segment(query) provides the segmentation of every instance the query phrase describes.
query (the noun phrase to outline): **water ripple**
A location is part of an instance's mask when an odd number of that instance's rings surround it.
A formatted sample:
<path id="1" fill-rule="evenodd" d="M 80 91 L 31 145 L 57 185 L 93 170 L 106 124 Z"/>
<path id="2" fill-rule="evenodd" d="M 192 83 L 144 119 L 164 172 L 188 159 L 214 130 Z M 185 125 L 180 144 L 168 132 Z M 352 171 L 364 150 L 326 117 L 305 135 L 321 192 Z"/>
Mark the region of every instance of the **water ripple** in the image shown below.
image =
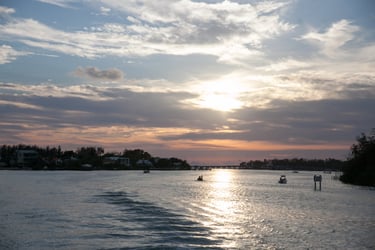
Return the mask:
<path id="1" fill-rule="evenodd" d="M 158 246 L 154 249 L 191 249 L 196 247 L 207 246 L 207 249 L 221 249 L 215 246 L 220 245 L 221 241 L 211 237 L 211 229 L 195 221 L 191 220 L 187 217 L 159 206 L 150 202 L 139 200 L 139 197 L 122 191 L 118 192 L 107 192 L 96 197 L 101 200 L 110 204 L 115 204 L 121 212 L 118 217 L 113 219 L 121 222 L 121 226 L 116 227 L 116 232 L 109 235 L 114 238 L 120 238 L 122 239 L 132 237 L 147 237 L 147 250 L 152 246 Z M 130 231 L 136 231 L 133 235 Z"/>

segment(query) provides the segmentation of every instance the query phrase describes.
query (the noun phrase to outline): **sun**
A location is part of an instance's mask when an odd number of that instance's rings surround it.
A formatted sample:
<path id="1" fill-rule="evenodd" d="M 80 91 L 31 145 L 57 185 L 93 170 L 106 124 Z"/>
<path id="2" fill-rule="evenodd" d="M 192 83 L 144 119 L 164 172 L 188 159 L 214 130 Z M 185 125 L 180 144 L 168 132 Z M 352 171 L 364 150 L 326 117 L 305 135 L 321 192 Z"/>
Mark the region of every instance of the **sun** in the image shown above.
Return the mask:
<path id="1" fill-rule="evenodd" d="M 226 79 L 224 80 L 220 80 L 204 82 L 198 85 L 194 89 L 199 95 L 199 97 L 193 100 L 192 99 L 193 104 L 201 108 L 207 108 L 219 111 L 228 112 L 237 109 L 241 108 L 244 104 L 240 99 L 243 88 L 241 84 L 233 79 L 234 80 L 230 80 Z"/>
<path id="2" fill-rule="evenodd" d="M 237 99 L 237 97 L 232 95 L 228 93 L 207 93 L 202 95 L 199 102 L 198 103 L 199 106 L 211 109 L 225 112 L 232 111 L 232 110 L 240 108 L 242 106 L 242 102 Z"/>

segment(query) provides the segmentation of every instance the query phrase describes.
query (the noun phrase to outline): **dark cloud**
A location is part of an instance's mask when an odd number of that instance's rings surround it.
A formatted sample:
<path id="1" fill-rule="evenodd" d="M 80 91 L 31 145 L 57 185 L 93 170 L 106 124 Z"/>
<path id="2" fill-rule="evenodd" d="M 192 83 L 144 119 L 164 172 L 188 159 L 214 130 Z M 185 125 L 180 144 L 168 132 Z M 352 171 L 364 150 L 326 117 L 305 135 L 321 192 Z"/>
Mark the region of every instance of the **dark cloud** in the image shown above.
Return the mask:
<path id="1" fill-rule="evenodd" d="M 368 132 L 375 124 L 373 109 L 375 105 L 375 99 L 370 98 L 338 100 L 300 101 L 290 101 L 274 100 L 269 108 L 246 108 L 230 113 L 225 113 L 207 109 L 197 109 L 184 105 L 184 100 L 195 98 L 193 94 L 186 92 L 134 92 L 128 89 L 118 88 L 97 88 L 90 86 L 93 96 L 86 95 L 78 96 L 73 95 L 61 96 L 17 95 L 0 94 L 0 112 L 2 117 L 0 125 L 0 139 L 19 143 L 25 133 L 36 129 L 41 131 L 46 130 L 92 127 L 109 128 L 113 126 L 133 128 L 135 132 L 138 128 L 179 128 L 190 132 L 171 133 L 171 135 L 161 134 L 157 143 L 168 145 L 172 141 L 201 141 L 215 139 L 219 140 L 262 141 L 291 145 L 314 145 L 335 144 L 348 145 L 348 151 L 351 144 L 355 142 L 355 137 L 362 132 Z M 304 151 L 302 157 L 324 155 L 315 151 Z M 298 156 L 296 151 L 280 150 L 285 155 Z M 335 149 L 331 151 L 325 151 L 324 156 L 329 157 L 330 152 L 338 155 L 340 151 Z M 185 153 L 194 155 L 194 149 L 185 149 Z M 270 152 L 263 151 L 261 155 L 270 157 Z M 215 154 L 212 148 L 203 151 Z M 126 138 L 128 132 L 124 130 L 122 137 Z M 155 146 L 155 150 L 166 148 L 159 146 Z M 217 145 L 219 150 L 226 145 Z M 238 152 L 239 155 L 246 152 Z M 340 154 L 344 157 L 345 152 Z M 7 87 L 12 88 L 12 84 Z"/>
<path id="2" fill-rule="evenodd" d="M 253 110 L 251 113 L 244 110 L 238 112 L 235 117 L 250 123 L 238 126 L 238 129 L 249 129 L 254 131 L 252 138 L 258 139 L 260 135 L 262 135 L 273 140 L 285 140 L 289 138 L 303 138 L 310 141 L 332 141 L 348 139 L 347 136 L 358 132 L 358 130 L 371 128 L 375 121 L 371 108 L 375 103 L 374 99 L 352 99 L 350 100 L 330 100 L 308 101 L 300 101 L 296 102 L 288 101 L 273 101 L 274 107 L 269 109 L 261 110 Z M 256 123 L 251 123 L 251 120 L 260 121 Z"/>
<path id="3" fill-rule="evenodd" d="M 84 77 L 92 79 L 105 80 L 115 81 L 123 79 L 123 72 L 120 70 L 116 68 L 111 69 L 101 70 L 95 67 L 88 67 L 84 68 L 80 67 L 74 71 L 74 75 L 81 77 Z"/>
<path id="4" fill-rule="evenodd" d="M 106 126 L 117 125 L 147 127 L 175 127 L 192 129 L 197 131 L 160 138 L 164 140 L 188 139 L 193 140 L 216 139 L 230 139 L 250 141 L 265 140 L 296 144 L 313 143 L 319 143 L 323 141 L 336 141 L 352 139 L 361 132 L 366 132 L 374 126 L 375 120 L 372 109 L 375 105 L 375 99 L 328 100 L 312 101 L 272 101 L 272 108 L 265 109 L 247 108 L 231 113 L 224 113 L 207 109 L 195 109 L 184 105 L 181 101 L 195 97 L 191 93 L 183 92 L 174 92 L 160 93 L 144 92 L 140 93 L 118 88 L 108 88 L 101 90 L 97 88 L 94 93 L 101 98 L 86 96 L 79 97 L 71 96 L 60 97 L 52 96 L 21 95 L 13 96 L 2 94 L 0 98 L 8 104 L 0 104 L 0 112 L 2 116 L 2 121 L 15 124 L 26 123 L 34 123 L 54 127 L 66 124 L 80 126 Z"/>
<path id="5" fill-rule="evenodd" d="M 181 101 L 195 97 L 195 95 L 185 92 L 172 92 L 162 93 L 144 92 L 138 93 L 126 89 L 114 88 L 98 89 L 100 88 L 89 87 L 99 98 L 86 94 L 78 97 L 73 95 L 61 97 L 53 96 L 20 95 L 16 96 L 4 95 L 0 95 L 0 99 L 9 102 L 18 103 L 22 103 L 24 106 L 8 105 L 0 105 L 0 111 L 9 122 L 13 121 L 14 117 L 22 117 L 32 123 L 39 123 L 53 127 L 62 124 L 66 124 L 78 126 L 106 126 L 117 125 L 147 127 L 170 127 L 193 128 L 214 129 L 217 124 L 223 124 L 224 118 L 220 112 L 201 109 L 192 109 L 185 106 Z M 40 107 L 37 109 L 29 108 L 28 105 L 34 107 Z"/>
<path id="6" fill-rule="evenodd" d="M 164 140 L 172 140 L 185 139 L 194 140 L 217 139 L 226 139 L 250 141 L 270 141 L 292 145 L 331 143 L 340 143 L 350 141 L 354 141 L 356 136 L 360 133 L 369 131 L 375 124 L 375 118 L 372 107 L 375 107 L 375 100 L 371 98 L 369 99 L 335 100 L 305 101 L 273 101 L 273 108 L 265 109 L 257 109 L 255 108 L 239 110 L 228 117 L 237 122 L 228 122 L 228 120 L 222 120 L 221 127 L 228 127 L 232 132 L 216 130 L 186 133 L 178 135 L 168 136 L 161 138 Z"/>

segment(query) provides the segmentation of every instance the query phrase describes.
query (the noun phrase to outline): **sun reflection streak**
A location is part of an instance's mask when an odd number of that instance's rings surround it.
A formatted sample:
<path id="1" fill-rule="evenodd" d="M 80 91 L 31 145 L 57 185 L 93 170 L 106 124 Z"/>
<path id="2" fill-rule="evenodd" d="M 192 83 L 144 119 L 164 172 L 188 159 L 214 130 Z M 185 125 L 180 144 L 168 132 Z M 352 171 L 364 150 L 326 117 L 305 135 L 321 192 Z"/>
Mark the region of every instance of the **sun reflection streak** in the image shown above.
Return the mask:
<path id="1" fill-rule="evenodd" d="M 243 178 L 241 170 L 217 169 L 204 176 L 205 180 L 202 184 L 204 188 L 202 193 L 204 198 L 200 200 L 198 209 L 200 212 L 199 222 L 209 229 L 212 238 L 221 241 L 220 246 L 225 249 L 253 249 L 257 246 L 264 246 L 265 239 L 275 228 L 270 224 L 270 220 L 266 214 L 267 207 L 259 204 L 258 196 L 253 193 L 257 191 L 252 184 L 248 185 L 248 178 Z M 245 237 L 248 241 L 244 246 L 243 242 Z"/>
<path id="2" fill-rule="evenodd" d="M 220 211 L 224 219 L 226 214 L 231 213 L 232 207 L 231 196 L 232 198 L 231 191 L 231 184 L 232 174 L 231 172 L 220 170 L 222 171 L 216 171 L 215 175 L 213 176 L 214 180 L 211 191 L 211 204 L 219 211 Z"/>
<path id="3" fill-rule="evenodd" d="M 229 240 L 239 233 L 238 222 L 233 218 L 238 218 L 234 215 L 238 206 L 235 191 L 235 186 L 233 172 L 226 170 L 214 170 L 213 174 L 210 178 L 210 184 L 208 198 L 205 204 L 206 215 L 208 216 L 207 220 L 204 224 L 212 229 L 215 235 L 221 239 L 225 248 L 231 248 L 235 247 L 235 242 Z"/>
<path id="4" fill-rule="evenodd" d="M 215 175 L 213 176 L 214 182 L 212 186 L 211 193 L 210 198 L 211 196 L 211 204 L 222 214 L 220 214 L 223 219 L 229 215 L 233 212 L 233 205 L 232 182 L 232 172 L 223 170 L 218 170 L 220 171 L 216 171 Z"/>

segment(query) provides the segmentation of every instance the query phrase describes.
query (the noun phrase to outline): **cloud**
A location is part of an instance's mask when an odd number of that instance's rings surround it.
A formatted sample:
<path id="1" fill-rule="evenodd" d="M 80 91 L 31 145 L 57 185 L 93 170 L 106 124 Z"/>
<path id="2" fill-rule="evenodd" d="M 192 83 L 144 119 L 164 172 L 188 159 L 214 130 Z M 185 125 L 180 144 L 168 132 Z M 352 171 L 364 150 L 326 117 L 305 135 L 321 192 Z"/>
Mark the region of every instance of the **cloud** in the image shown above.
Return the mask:
<path id="1" fill-rule="evenodd" d="M 93 145 L 101 145 L 121 148 L 134 146 L 155 151 L 174 150 L 184 157 L 186 151 L 204 158 L 207 152 L 213 155 L 216 150 L 222 152 L 218 157 L 241 154 L 246 157 L 259 150 L 269 155 L 277 153 L 290 155 L 293 150 L 321 151 L 328 155 L 350 145 L 356 135 L 369 129 L 374 122 L 372 109 L 375 98 L 375 47 L 371 33 L 366 31 L 360 20 L 335 19 L 334 23 L 324 23 L 334 17 L 318 19 L 319 28 L 306 29 L 307 23 L 299 22 L 299 27 L 282 18 L 293 1 L 155 1 L 139 0 L 119 1 L 111 0 L 74 3 L 69 0 L 40 0 L 65 9 L 52 9 L 68 15 L 72 11 L 80 15 L 90 15 L 85 23 L 76 23 L 63 30 L 64 20 L 57 19 L 47 23 L 43 17 L 21 18 L 21 14 L 13 16 L 15 9 L 0 7 L 0 17 L 5 16 L 0 23 L 0 65 L 32 53 L 21 50 L 32 51 L 36 64 L 24 66 L 31 60 L 19 60 L 19 64 L 3 66 L 7 83 L 0 83 L 0 139 L 5 143 L 36 142 Z M 75 84 L 63 79 L 67 72 L 85 79 L 86 84 Z M 54 80 L 40 84 L 31 84 L 35 75 Z M 220 104 L 228 104 L 233 101 L 234 107 L 226 112 L 217 112 Z M 40 68 L 51 62 L 51 70 L 47 77 Z M 12 83 L 14 77 L 25 79 L 25 83 Z M 53 54 L 59 59 L 40 57 Z M 124 65 L 125 60 L 136 62 Z M 37 3 L 36 7 L 47 7 Z M 72 10 L 72 6 L 83 7 Z M 57 86 L 52 81 L 60 81 Z"/>
<path id="2" fill-rule="evenodd" d="M 47 126 L 51 128 L 64 126 L 71 127 L 90 126 L 97 127 L 120 126 L 134 127 L 151 129 L 158 128 L 162 131 L 158 140 L 218 140 L 259 141 L 268 140 L 280 143 L 303 144 L 318 144 L 322 142 L 327 143 L 331 140 L 346 140 L 347 131 L 364 129 L 362 124 L 373 124 L 372 108 L 375 104 L 372 96 L 350 99 L 302 100 L 297 101 L 283 100 L 273 100 L 269 108 L 246 107 L 224 115 L 220 112 L 203 108 L 199 109 L 186 106 L 183 102 L 195 96 L 191 93 L 185 92 L 136 92 L 120 87 L 107 87 L 81 86 L 61 87 L 46 85 L 40 85 L 24 86 L 16 84 L 0 84 L 1 95 L 0 110 L 3 116 L 1 121 L 11 123 L 21 120 L 25 123 Z"/>
<path id="3" fill-rule="evenodd" d="M 24 103 L 15 101 L 8 101 L 0 100 L 0 106 L 13 106 L 24 109 L 41 109 L 41 107 L 35 105 L 29 104 Z"/>
<path id="4" fill-rule="evenodd" d="M 316 44 L 321 48 L 321 52 L 325 55 L 332 57 L 336 57 L 339 53 L 339 49 L 355 38 L 354 34 L 360 30 L 359 26 L 354 25 L 348 20 L 344 19 L 332 24 L 330 28 L 329 28 L 324 32 L 320 33 L 315 31 L 309 32 L 301 38 Z"/>
<path id="5" fill-rule="evenodd" d="M 100 9 L 100 13 L 103 15 L 110 15 L 108 14 L 112 11 L 110 10 L 112 9 L 101 6 Z"/>
<path id="6" fill-rule="evenodd" d="M 15 10 L 13 8 L 3 7 L 5 6 L 0 6 L 0 18 L 6 18 L 10 16 L 11 14 L 15 13 Z"/>
<path id="7" fill-rule="evenodd" d="M 17 57 L 22 56 L 33 54 L 34 53 L 23 51 L 18 51 L 14 49 L 10 46 L 6 45 L 2 45 L 1 47 L 0 45 L 0 64 L 4 64 L 9 63 L 17 59 Z"/>
<path id="8" fill-rule="evenodd" d="M 71 3 L 73 3 L 76 1 L 72 0 L 37 0 L 40 2 L 53 5 L 64 8 L 72 8 Z"/>
<path id="9" fill-rule="evenodd" d="M 0 35 L 6 40 L 16 40 L 29 46 L 35 47 L 81 57 L 92 58 L 109 55 L 116 56 L 145 56 L 155 54 L 184 55 L 195 54 L 216 55 L 220 60 L 233 63 L 242 57 L 248 58 L 254 55 L 258 54 L 264 40 L 273 38 L 285 32 L 292 30 L 294 26 L 288 23 L 281 21 L 277 12 L 287 5 L 283 3 L 273 3 L 253 5 L 249 4 L 241 4 L 227 1 L 212 4 L 189 1 L 160 1 L 156 2 L 148 1 L 107 1 L 96 7 L 100 10 L 116 9 L 128 16 L 129 24 L 106 24 L 81 31 L 69 32 L 56 29 L 32 19 L 15 19 L 10 22 L 0 25 Z M 64 6 L 69 2 L 64 1 L 48 0 L 47 2 L 55 5 Z"/>
<path id="10" fill-rule="evenodd" d="M 74 75 L 81 77 L 86 77 L 91 79 L 102 80 L 116 81 L 124 79 L 123 78 L 123 72 L 120 70 L 115 68 L 111 69 L 101 70 L 95 67 L 88 67 L 84 68 L 80 67 L 78 69 L 74 71 Z"/>
<path id="11" fill-rule="evenodd" d="M 350 146 L 350 141 L 361 131 L 367 131 L 375 121 L 372 115 L 372 107 L 375 103 L 374 99 L 366 99 L 356 100 L 352 100 L 297 101 L 294 102 L 290 101 L 274 100 L 274 108 L 264 109 L 250 108 L 252 109 L 243 109 L 231 114 L 231 120 L 222 121 L 221 126 L 214 129 L 203 129 L 162 137 L 163 140 L 180 141 L 182 140 L 203 142 L 206 141 L 215 141 L 218 146 L 227 146 L 223 141 L 232 141 L 233 147 L 246 148 L 246 145 L 256 144 L 260 147 L 259 143 L 268 144 L 269 149 L 281 147 L 285 149 L 290 148 L 296 149 L 306 147 L 318 149 L 319 147 L 324 148 L 334 147 L 341 148 Z M 258 150 L 254 148 L 251 150 Z"/>
<path id="12" fill-rule="evenodd" d="M 0 112 L 2 116 L 0 123 L 0 135 L 12 134 L 12 136 L 0 137 L 4 143 L 36 143 L 43 145 L 102 145 L 109 149 L 121 150 L 125 147 L 140 147 L 155 153 L 165 150 L 174 151 L 185 158 L 190 154 L 194 159 L 194 152 L 203 151 L 212 155 L 214 151 L 227 152 L 239 151 L 245 158 L 255 151 L 268 155 L 278 152 L 307 151 L 314 157 L 323 151 L 326 157 L 333 157 L 344 153 L 360 132 L 367 131 L 375 122 L 372 108 L 375 104 L 373 96 L 356 96 L 348 95 L 343 99 L 295 100 L 278 99 L 269 100 L 269 107 L 245 107 L 226 114 L 214 110 L 187 106 L 183 102 L 199 95 L 186 91 L 170 91 L 158 92 L 145 90 L 135 91 L 127 87 L 102 85 L 101 86 L 87 85 L 60 86 L 46 84 L 30 85 L 8 83 L 0 85 Z M 353 86 L 355 92 L 360 87 L 364 89 L 372 87 L 369 85 Z M 321 84 L 323 80 L 315 79 L 313 84 Z"/>
<path id="13" fill-rule="evenodd" d="M 311 64 L 311 63 L 299 60 L 296 60 L 291 58 L 287 58 L 279 61 L 266 66 L 259 67 L 260 70 L 276 72 L 282 71 L 295 70 L 293 71 L 300 69 L 307 68 L 312 65 Z"/>

